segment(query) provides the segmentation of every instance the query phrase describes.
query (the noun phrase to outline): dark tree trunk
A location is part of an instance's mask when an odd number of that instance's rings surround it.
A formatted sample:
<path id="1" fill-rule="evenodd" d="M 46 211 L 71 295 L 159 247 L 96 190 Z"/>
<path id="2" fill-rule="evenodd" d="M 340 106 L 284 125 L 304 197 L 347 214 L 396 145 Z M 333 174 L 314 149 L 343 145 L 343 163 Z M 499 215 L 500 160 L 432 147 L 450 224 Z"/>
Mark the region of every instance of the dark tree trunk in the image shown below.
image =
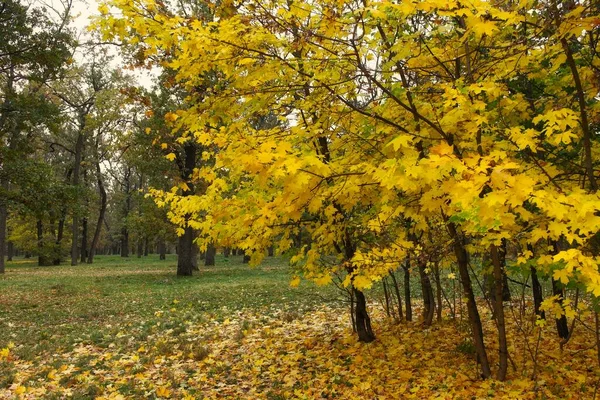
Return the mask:
<path id="1" fill-rule="evenodd" d="M 395 294 L 397 299 L 398 309 L 398 315 L 399 321 L 403 321 L 403 316 L 402 303 L 399 286 L 395 275 L 394 272 L 390 272 L 390 275 L 392 279 L 394 286 Z"/>
<path id="2" fill-rule="evenodd" d="M 410 276 L 410 262 L 408 259 L 403 267 L 404 273 L 404 291 L 406 310 L 406 321 L 412 321 L 412 308 L 411 299 Z"/>
<path id="3" fill-rule="evenodd" d="M 51 265 L 51 262 L 45 251 L 45 248 L 43 234 L 43 224 L 42 220 L 38 219 L 36 224 L 37 232 L 37 236 L 38 258 L 38 266 L 47 266 Z"/>
<path id="4" fill-rule="evenodd" d="M 435 309 L 435 303 L 433 290 L 430 279 L 425 270 L 426 268 L 426 260 L 420 257 L 417 261 L 421 285 L 424 305 L 423 316 L 423 323 L 425 327 L 430 326 L 433 320 Z"/>
<path id="5" fill-rule="evenodd" d="M 177 274 L 179 276 L 191 276 L 194 270 L 192 249 L 194 236 L 194 230 L 190 227 L 186 227 L 183 235 L 178 238 L 177 255 L 178 253 Z"/>
<path id="6" fill-rule="evenodd" d="M 493 266 L 494 288 L 494 312 L 497 324 L 499 349 L 499 368 L 497 372 L 497 379 L 501 381 L 505 381 L 508 364 L 508 351 L 503 301 L 505 291 L 503 290 L 505 273 L 504 269 L 505 263 L 505 248 L 504 244 L 499 247 L 495 245 L 490 245 L 490 253 Z"/>
<path id="7" fill-rule="evenodd" d="M 190 227 L 186 227 L 183 235 L 178 239 L 178 256 L 177 275 L 182 276 L 191 276 L 193 271 L 198 269 L 197 260 L 197 247 L 193 242 L 195 235 L 194 229 Z M 183 191 L 182 196 L 188 196 L 194 194 L 194 185 L 190 182 L 196 161 L 196 147 L 192 140 L 187 140 L 184 145 L 184 153 L 185 157 L 183 162 L 179 162 L 180 170 L 180 175 L 183 181 L 187 183 L 189 190 Z M 187 220 L 191 216 L 186 216 Z"/>
<path id="8" fill-rule="evenodd" d="M 149 252 L 149 241 L 147 235 L 144 239 L 144 256 L 148 256 Z"/>
<path id="9" fill-rule="evenodd" d="M 560 318 L 556 318 L 556 324 L 558 336 L 562 339 L 569 339 L 569 329 L 567 320 L 565 314 L 563 313 Z M 563 302 L 565 294 L 562 285 L 556 280 L 552 277 L 552 291 L 554 296 L 560 296 L 558 301 L 561 307 L 563 307 Z M 553 250 L 554 255 L 558 254 L 560 250 L 559 247 L 559 243 L 556 241 L 552 241 L 551 243 Z"/>
<path id="10" fill-rule="evenodd" d="M 8 214 L 7 205 L 4 199 L 0 199 L 0 274 L 5 273 L 5 256 L 6 248 L 7 228 L 7 224 Z M 2 183 L 2 190 L 8 190 L 8 181 Z"/>
<path id="11" fill-rule="evenodd" d="M 100 168 L 100 164 L 97 160 L 96 165 L 97 184 L 100 197 L 100 208 L 96 226 L 94 234 L 89 250 L 87 261 L 88 264 L 92 264 L 100 236 L 107 206 L 107 194 L 105 190 Z"/>
<path id="12" fill-rule="evenodd" d="M 75 149 L 75 158 L 73 170 L 73 185 L 77 190 L 79 187 L 79 182 L 82 158 L 84 143 L 84 137 L 83 130 L 85 126 L 85 116 L 80 113 L 79 118 L 79 135 L 78 133 Z M 79 242 L 78 238 L 79 230 L 79 224 L 78 211 L 74 209 L 73 216 L 71 233 L 72 235 L 71 258 L 71 265 L 77 265 L 79 256 L 78 250 Z"/>
<path id="13" fill-rule="evenodd" d="M 356 299 L 355 312 L 355 317 L 356 331 L 360 342 L 371 342 L 375 340 L 375 336 L 373 332 L 371 327 L 370 318 L 367 311 L 366 304 L 366 300 L 363 292 L 353 287 L 354 297 Z"/>
<path id="14" fill-rule="evenodd" d="M 442 321 L 442 308 L 443 310 L 442 303 L 443 305 L 442 298 L 442 288 L 441 283 L 439 266 L 437 262 L 436 261 L 434 269 L 436 289 L 437 305 L 436 309 L 437 311 L 437 321 L 440 322 Z"/>
<path id="15" fill-rule="evenodd" d="M 242 260 L 243 264 L 246 264 L 250 262 L 251 257 L 245 253 L 245 251 L 242 252 L 243 258 Z"/>
<path id="16" fill-rule="evenodd" d="M 14 245 L 12 241 L 8 241 L 7 244 L 7 261 L 11 261 L 13 260 L 14 252 Z"/>
<path id="17" fill-rule="evenodd" d="M 131 168 L 127 167 L 125 174 L 124 181 L 124 189 L 126 197 L 124 208 L 123 222 L 123 226 L 121 229 L 121 257 L 129 257 L 129 233 L 127 225 L 127 219 L 129 215 L 131 208 Z"/>
<path id="18" fill-rule="evenodd" d="M 88 232 L 88 222 L 87 217 L 84 217 L 82 221 L 82 236 L 80 254 L 81 257 L 80 260 L 82 263 L 85 262 L 88 254 L 87 246 Z"/>
<path id="19" fill-rule="evenodd" d="M 137 258 L 141 258 L 143 254 L 143 240 L 140 238 L 138 238 L 137 243 L 137 250 L 136 252 Z"/>
<path id="20" fill-rule="evenodd" d="M 387 317 L 391 317 L 390 296 L 388 289 L 387 281 L 385 277 L 382 280 L 383 290 L 384 288 L 384 294 L 385 304 L 384 304 Z"/>
<path id="21" fill-rule="evenodd" d="M 471 280 L 469 273 L 468 258 L 468 254 L 466 250 L 462 234 L 458 233 L 456 227 L 453 222 L 448 222 L 447 224 L 450 235 L 453 240 L 454 251 L 457 261 L 460 278 L 466 300 L 468 315 L 472 333 L 473 341 L 481 368 L 481 376 L 485 379 L 491 377 L 491 372 L 483 335 L 483 330 L 481 321 L 472 287 Z"/>
<path id="22" fill-rule="evenodd" d="M 66 208 L 63 208 L 61 217 L 59 220 L 58 224 L 56 240 L 55 244 L 56 248 L 56 252 L 55 256 L 53 260 L 53 265 L 60 265 L 62 261 L 62 241 L 64 234 L 65 221 L 66 215 Z"/>
<path id="23" fill-rule="evenodd" d="M 268 255 L 269 257 L 273 257 L 274 255 L 274 246 L 269 246 L 268 249 Z"/>
<path id="24" fill-rule="evenodd" d="M 231 248 L 229 247 L 225 247 L 223 250 L 223 254 L 225 258 L 228 258 L 229 257 L 231 252 Z"/>
<path id="25" fill-rule="evenodd" d="M 205 255 L 205 266 L 214 266 L 215 264 L 216 247 L 215 247 L 212 243 L 207 246 L 207 249 Z"/>
<path id="26" fill-rule="evenodd" d="M 561 314 L 560 318 L 556 318 L 556 324 L 558 336 L 562 339 L 569 339 L 569 329 L 567 320 L 565 314 Z M 560 284 L 556 279 L 552 279 L 552 285 L 553 295 L 557 295 L 560 296 L 558 301 L 561 306 L 563 306 L 564 295 L 564 291 Z"/>
<path id="27" fill-rule="evenodd" d="M 121 257 L 129 257 L 129 233 L 126 226 L 123 226 L 121 230 Z"/>
<path id="28" fill-rule="evenodd" d="M 538 278 L 537 271 L 535 267 L 531 266 L 530 269 L 531 273 L 532 285 L 533 296 L 534 302 L 534 308 L 535 312 L 541 319 L 545 319 L 545 312 L 540 309 L 543 300 L 543 296 L 542 287 Z"/>
<path id="29" fill-rule="evenodd" d="M 166 244 L 164 238 L 160 237 L 158 245 L 159 257 L 160 260 L 165 260 L 166 258 Z"/>

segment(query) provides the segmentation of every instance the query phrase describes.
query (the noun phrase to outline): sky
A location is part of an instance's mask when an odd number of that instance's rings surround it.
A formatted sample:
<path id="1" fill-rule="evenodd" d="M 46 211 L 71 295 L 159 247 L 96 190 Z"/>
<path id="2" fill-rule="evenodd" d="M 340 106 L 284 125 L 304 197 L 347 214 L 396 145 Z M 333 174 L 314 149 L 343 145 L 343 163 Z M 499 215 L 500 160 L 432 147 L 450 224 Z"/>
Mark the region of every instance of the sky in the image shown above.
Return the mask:
<path id="1" fill-rule="evenodd" d="M 72 15 L 74 19 L 71 25 L 77 32 L 77 37 L 80 43 L 85 43 L 93 38 L 86 28 L 90 22 L 90 18 L 99 15 L 98 8 L 100 0 L 72 0 Z M 136 71 L 124 70 L 127 75 L 132 75 L 138 84 L 149 90 L 153 85 L 153 77 L 158 76 L 158 71 L 154 70 L 150 71 L 146 70 L 140 70 Z M 120 56 L 118 47 L 107 45 L 108 51 L 114 58 L 111 63 L 113 68 L 120 68 L 125 64 Z M 56 10 L 63 10 L 64 6 L 62 0 L 32 0 L 39 1 L 39 4 L 47 4 Z M 75 62 L 81 63 L 86 61 L 86 51 L 78 50 L 74 55 Z"/>

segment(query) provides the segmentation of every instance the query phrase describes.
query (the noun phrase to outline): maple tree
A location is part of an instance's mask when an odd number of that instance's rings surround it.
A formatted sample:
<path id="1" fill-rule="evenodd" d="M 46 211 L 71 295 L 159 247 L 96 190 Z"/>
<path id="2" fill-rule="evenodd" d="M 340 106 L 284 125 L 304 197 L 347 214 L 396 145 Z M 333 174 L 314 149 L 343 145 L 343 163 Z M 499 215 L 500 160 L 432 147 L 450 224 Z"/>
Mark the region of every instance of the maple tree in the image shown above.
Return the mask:
<path id="1" fill-rule="evenodd" d="M 190 196 L 188 184 L 153 193 L 158 206 L 168 206 L 173 223 L 200 231 L 201 245 L 213 244 L 243 248 L 256 265 L 273 243 L 279 253 L 294 252 L 290 260 L 299 275 L 324 285 L 340 274 L 356 300 L 353 319 L 360 341 L 374 340 L 364 292 L 408 259 L 418 272 L 424 294 L 426 323 L 430 325 L 436 300 L 432 289 L 433 269 L 456 266 L 466 304 L 472 337 L 484 379 L 492 374 L 471 272 L 474 261 L 490 260 L 499 364 L 497 378 L 505 380 L 509 360 L 503 297 L 509 256 L 515 269 L 552 279 L 553 295 L 543 301 L 537 292 L 535 309 L 556 318 L 560 337 L 569 340 L 566 317 L 574 312 L 564 295 L 565 284 L 577 286 L 594 298 L 600 294 L 597 241 L 600 224 L 595 133 L 598 127 L 600 9 L 596 1 L 537 1 L 503 2 L 439 0 L 413 2 L 287 1 L 206 2 L 211 17 L 180 15 L 161 2 L 113 0 L 104 3 L 96 26 L 106 40 L 119 40 L 139 61 L 174 69 L 178 83 L 188 92 L 186 107 L 165 116 L 173 129 L 187 132 L 185 138 L 201 145 L 203 160 L 211 161 L 194 170 L 190 179 L 205 186 L 203 193 Z M 310 239 L 299 248 L 293 248 L 293 236 L 305 231 Z M 256 125 L 256 120 L 269 115 L 281 122 L 267 127 Z M 443 258 L 431 251 L 442 248 Z"/>

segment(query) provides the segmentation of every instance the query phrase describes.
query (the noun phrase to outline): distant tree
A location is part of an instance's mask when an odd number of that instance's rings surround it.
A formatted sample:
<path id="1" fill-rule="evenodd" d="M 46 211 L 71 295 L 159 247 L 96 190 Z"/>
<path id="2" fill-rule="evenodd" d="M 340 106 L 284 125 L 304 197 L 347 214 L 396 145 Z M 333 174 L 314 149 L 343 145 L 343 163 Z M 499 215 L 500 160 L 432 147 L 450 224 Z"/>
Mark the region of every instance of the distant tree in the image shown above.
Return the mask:
<path id="1" fill-rule="evenodd" d="M 8 208 L 15 198 L 10 192 L 17 190 L 18 182 L 11 174 L 15 169 L 13 164 L 28 157 L 32 153 L 33 137 L 43 131 L 40 127 L 51 124 L 57 111 L 42 90 L 43 84 L 59 76 L 70 59 L 74 41 L 68 27 L 71 9 L 71 2 L 64 3 L 65 8 L 53 16 L 45 7 L 29 7 L 16 0 L 5 0 L 0 5 L 0 73 L 0 273 L 4 272 Z"/>

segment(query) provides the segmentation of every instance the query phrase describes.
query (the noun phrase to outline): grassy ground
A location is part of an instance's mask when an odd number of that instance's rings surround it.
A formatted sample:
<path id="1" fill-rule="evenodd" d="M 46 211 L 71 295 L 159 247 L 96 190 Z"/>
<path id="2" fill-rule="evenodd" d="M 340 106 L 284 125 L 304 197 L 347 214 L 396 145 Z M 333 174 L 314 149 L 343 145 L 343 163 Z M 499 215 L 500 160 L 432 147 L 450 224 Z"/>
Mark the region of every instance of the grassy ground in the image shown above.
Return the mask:
<path id="1" fill-rule="evenodd" d="M 299 307 L 304 308 L 323 303 L 323 299 L 333 299 L 337 296 L 332 290 L 320 290 L 306 283 L 298 288 L 289 288 L 289 272 L 283 259 L 267 257 L 261 267 L 251 268 L 241 262 L 242 256 L 225 258 L 218 256 L 214 267 L 201 267 L 201 271 L 192 277 L 181 278 L 176 276 L 176 256 L 171 255 L 163 262 L 155 255 L 142 258 L 122 258 L 118 256 L 97 256 L 94 265 L 37 267 L 34 260 L 21 259 L 8 263 L 5 276 L 0 277 L 0 348 L 6 347 L 9 342 L 18 343 L 15 353 L 21 358 L 30 359 L 44 352 L 69 351 L 74 344 L 85 343 L 100 344 L 126 326 L 143 334 L 143 327 L 153 325 L 157 312 L 176 302 L 180 308 L 188 307 L 200 316 L 206 314 L 218 319 L 220 314 L 242 309 L 268 309 L 275 304 L 280 308 L 292 311 Z"/>
<path id="2" fill-rule="evenodd" d="M 0 277 L 0 399 L 271 399 L 402 399 L 406 398 L 469 399 L 574 399 L 595 398 L 600 386 L 600 369 L 595 367 L 594 335 L 580 327 L 568 344 L 561 349 L 552 322 L 541 330 L 529 319 L 520 322 L 513 306 L 507 305 L 508 330 L 511 359 L 508 382 L 481 381 L 464 315 L 451 322 L 448 317 L 425 330 L 418 321 L 399 324 L 385 316 L 372 290 L 368 294 L 376 342 L 359 344 L 349 326 L 347 309 L 335 288 L 318 288 L 304 281 L 298 289 L 289 287 L 290 273 L 284 259 L 268 258 L 262 266 L 253 269 L 241 263 L 241 257 L 217 258 L 217 266 L 204 268 L 192 278 L 176 278 L 174 256 L 162 262 L 155 257 L 125 259 L 99 256 L 95 265 L 36 267 L 33 260 L 18 260 L 9 264 L 5 275 Z M 496 370 L 497 356 L 493 319 L 482 303 L 481 309 L 491 363 Z M 419 302 L 414 313 L 419 316 Z"/>

